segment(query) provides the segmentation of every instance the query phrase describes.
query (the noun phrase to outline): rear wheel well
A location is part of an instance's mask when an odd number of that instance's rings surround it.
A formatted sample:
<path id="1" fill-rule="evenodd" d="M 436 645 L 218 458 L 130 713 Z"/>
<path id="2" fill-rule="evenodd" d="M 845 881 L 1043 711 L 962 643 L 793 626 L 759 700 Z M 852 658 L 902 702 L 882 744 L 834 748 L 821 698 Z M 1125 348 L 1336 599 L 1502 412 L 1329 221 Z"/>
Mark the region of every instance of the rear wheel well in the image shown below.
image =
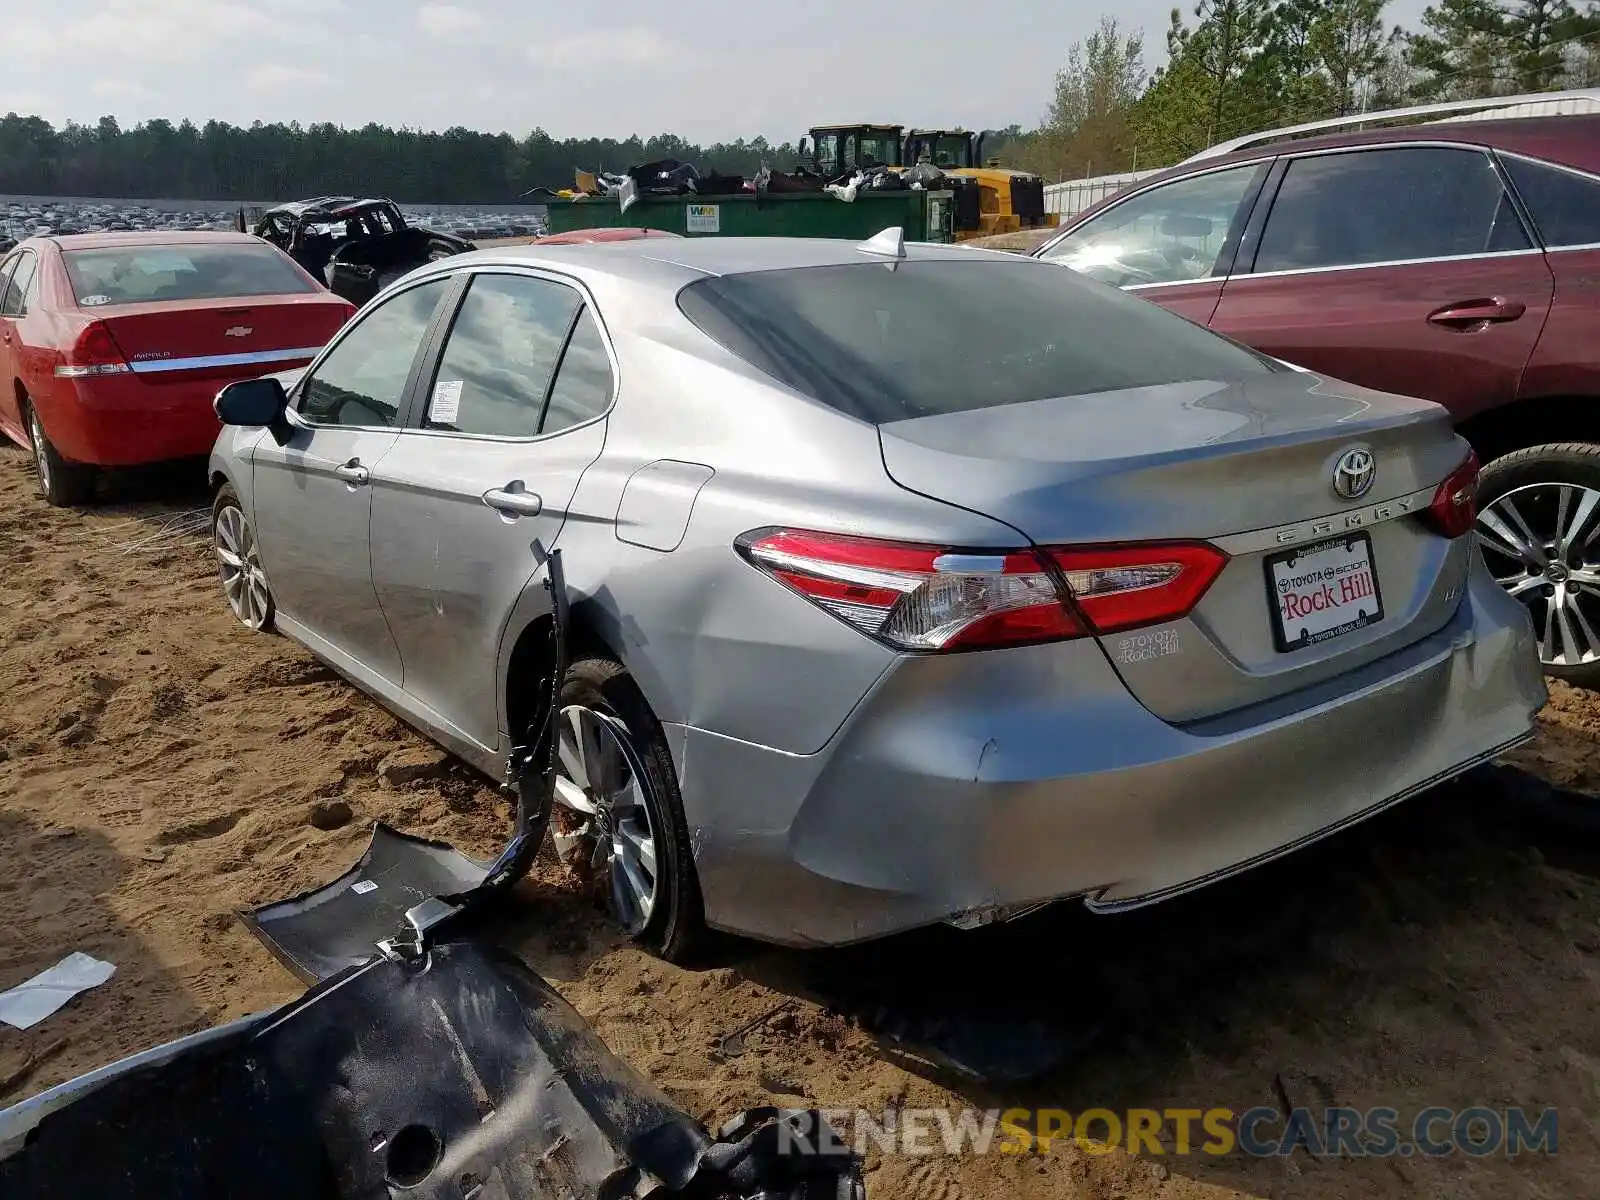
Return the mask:
<path id="1" fill-rule="evenodd" d="M 1473 447 L 1481 461 L 1486 463 L 1505 454 L 1543 444 L 1562 442 L 1587 442 L 1600 444 L 1600 396 L 1553 396 L 1527 399 L 1481 412 L 1458 424 L 1457 430 Z"/>
<path id="2" fill-rule="evenodd" d="M 553 618 L 547 615 L 534 620 L 519 634 L 510 656 L 505 679 L 505 707 L 509 731 L 513 744 L 520 742 L 527 730 L 544 717 L 544 708 L 548 695 L 548 679 L 552 664 L 551 630 Z M 571 612 L 567 637 L 568 661 L 597 656 L 619 658 L 579 607 Z"/>

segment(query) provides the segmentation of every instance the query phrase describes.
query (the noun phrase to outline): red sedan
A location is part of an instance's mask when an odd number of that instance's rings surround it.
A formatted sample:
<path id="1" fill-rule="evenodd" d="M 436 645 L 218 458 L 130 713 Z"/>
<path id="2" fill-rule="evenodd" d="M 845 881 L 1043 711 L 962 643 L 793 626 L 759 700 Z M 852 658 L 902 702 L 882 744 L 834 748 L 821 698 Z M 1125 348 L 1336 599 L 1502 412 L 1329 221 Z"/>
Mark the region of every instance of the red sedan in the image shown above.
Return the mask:
<path id="1" fill-rule="evenodd" d="M 135 465 L 208 454 L 220 427 L 211 405 L 218 390 L 229 382 L 306 364 L 355 311 L 353 305 L 329 292 L 281 251 L 259 238 L 230 232 L 180 233 L 160 232 L 28 238 L 0 260 L 0 431 L 35 454 L 41 491 L 52 505 L 71 505 L 91 499 L 97 468 Z"/>

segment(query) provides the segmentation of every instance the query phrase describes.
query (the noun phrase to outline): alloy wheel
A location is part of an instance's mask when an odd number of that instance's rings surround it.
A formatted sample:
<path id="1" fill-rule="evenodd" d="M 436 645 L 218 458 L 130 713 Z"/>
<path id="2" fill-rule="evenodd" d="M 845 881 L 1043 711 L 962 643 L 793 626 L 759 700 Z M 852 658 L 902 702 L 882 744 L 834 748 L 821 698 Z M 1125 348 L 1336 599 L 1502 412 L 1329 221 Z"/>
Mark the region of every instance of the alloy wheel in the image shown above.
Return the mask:
<path id="1" fill-rule="evenodd" d="M 51 489 L 51 478 L 44 431 L 35 410 L 30 405 L 28 409 L 29 433 L 41 493 L 48 496 Z"/>
<path id="2" fill-rule="evenodd" d="M 1576 484 L 1552 482 L 1532 484 L 1513 489 L 1482 507 L 1475 528 L 1486 562 L 1499 585 L 1530 609 L 1538 637 L 1541 660 L 1546 667 L 1572 668 L 1600 661 L 1600 547 L 1592 544 L 1600 530 L 1600 491 Z"/>
<path id="3" fill-rule="evenodd" d="M 230 504 L 219 509 L 215 520 L 214 547 L 222 583 L 229 604 L 236 617 L 251 630 L 260 631 L 271 613 L 271 601 L 265 572 L 251 526 L 240 508 Z"/>
<path id="4" fill-rule="evenodd" d="M 616 717 L 582 705 L 570 705 L 562 709 L 555 798 L 564 811 L 552 823 L 552 835 L 561 860 L 606 880 L 614 913 L 630 935 L 638 935 L 648 925 L 660 896 L 662 881 L 658 870 L 656 830 L 659 810 L 625 724 Z"/>

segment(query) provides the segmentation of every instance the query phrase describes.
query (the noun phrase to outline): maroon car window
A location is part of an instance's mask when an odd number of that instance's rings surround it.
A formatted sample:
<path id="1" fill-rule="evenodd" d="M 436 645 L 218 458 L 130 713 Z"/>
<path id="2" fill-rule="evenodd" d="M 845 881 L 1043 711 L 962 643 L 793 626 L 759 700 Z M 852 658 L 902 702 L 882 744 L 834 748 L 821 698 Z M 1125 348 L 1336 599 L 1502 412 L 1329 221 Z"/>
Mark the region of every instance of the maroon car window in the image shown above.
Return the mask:
<path id="1" fill-rule="evenodd" d="M 319 287 L 297 270 L 285 254 L 266 243 L 217 243 L 151 244 L 65 251 L 62 255 L 77 302 L 86 307 L 166 301 L 185 301 L 316 292 Z"/>
<path id="2" fill-rule="evenodd" d="M 1479 150 L 1430 147 L 1400 147 L 1312 156 L 1292 161 L 1273 202 L 1254 263 L 1255 272 L 1347 266 L 1452 257 L 1525 249 L 1531 246 L 1489 157 Z"/>
<path id="3" fill-rule="evenodd" d="M 1122 287 L 1195 280 L 1215 276 L 1242 201 L 1255 193 L 1255 185 L 1267 169 L 1267 164 L 1253 164 L 1191 176 L 1158 186 L 1105 209 L 1056 242 L 1040 255 L 1111 285 Z"/>
<path id="4" fill-rule="evenodd" d="M 1503 155 L 1502 160 L 1515 188 L 1527 207 L 1546 247 L 1590 246 L 1600 244 L 1600 179 L 1514 156 Z"/>

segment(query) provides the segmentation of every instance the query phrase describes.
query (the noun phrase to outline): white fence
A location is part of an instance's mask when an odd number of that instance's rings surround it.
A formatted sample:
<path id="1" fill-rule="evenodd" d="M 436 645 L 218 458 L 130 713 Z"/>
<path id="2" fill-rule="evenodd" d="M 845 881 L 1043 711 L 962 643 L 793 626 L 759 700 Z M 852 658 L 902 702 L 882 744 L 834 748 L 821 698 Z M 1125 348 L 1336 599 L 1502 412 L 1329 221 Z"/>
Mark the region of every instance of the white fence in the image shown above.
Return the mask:
<path id="1" fill-rule="evenodd" d="M 1046 186 L 1044 190 L 1046 211 L 1060 214 L 1064 218 L 1077 214 L 1133 183 L 1157 174 L 1157 169 L 1068 181 Z"/>

